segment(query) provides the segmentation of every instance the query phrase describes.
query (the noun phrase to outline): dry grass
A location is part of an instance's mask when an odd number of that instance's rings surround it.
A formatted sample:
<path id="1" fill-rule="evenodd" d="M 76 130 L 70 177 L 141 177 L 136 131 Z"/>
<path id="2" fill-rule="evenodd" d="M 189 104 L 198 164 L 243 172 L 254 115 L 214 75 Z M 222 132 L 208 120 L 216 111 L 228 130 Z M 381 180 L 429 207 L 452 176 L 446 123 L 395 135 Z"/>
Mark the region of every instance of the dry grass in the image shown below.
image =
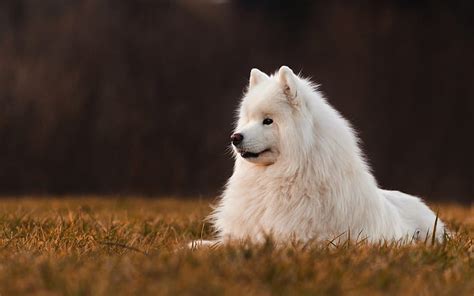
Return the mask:
<path id="1" fill-rule="evenodd" d="M 294 246 L 283 249 L 275 249 L 271 242 L 261 246 L 240 246 L 224 247 L 214 250 L 202 249 L 195 252 L 180 248 L 187 242 L 200 237 L 209 238 L 212 230 L 201 222 L 210 210 L 208 201 L 179 201 L 170 199 L 113 198 L 76 197 L 59 199 L 49 198 L 8 198 L 0 201 L 0 295 L 36 294 L 45 295 L 114 295 L 173 294 L 211 295 L 215 294 L 248 295 L 298 294 L 312 295 L 325 294 L 373 295 L 474 295 L 474 208 L 455 205 L 439 205 L 440 215 L 457 234 L 445 244 L 432 246 L 430 242 L 412 246 L 399 247 L 387 245 L 374 246 L 347 244 L 336 247 L 326 245 Z"/>

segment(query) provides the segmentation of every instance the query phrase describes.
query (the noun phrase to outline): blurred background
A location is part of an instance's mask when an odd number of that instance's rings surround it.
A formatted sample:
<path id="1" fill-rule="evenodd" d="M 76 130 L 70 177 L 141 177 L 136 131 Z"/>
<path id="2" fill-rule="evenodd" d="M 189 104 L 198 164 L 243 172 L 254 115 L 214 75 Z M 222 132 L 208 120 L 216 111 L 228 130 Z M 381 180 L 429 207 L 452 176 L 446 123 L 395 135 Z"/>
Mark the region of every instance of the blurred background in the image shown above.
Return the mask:
<path id="1" fill-rule="evenodd" d="M 235 109 L 247 83 L 250 69 L 255 66 L 268 73 L 284 65 L 313 78 L 335 107 L 355 125 L 363 142 L 363 146 L 379 182 L 385 188 L 402 190 L 432 200 L 470 202 L 474 201 L 474 1 L 468 1 L 344 1 L 236 0 L 232 1 L 178 0 L 1 0 L 0 5 L 0 194 L 127 194 L 193 196 L 213 196 L 218 194 L 232 170 L 233 161 L 227 151 Z"/>

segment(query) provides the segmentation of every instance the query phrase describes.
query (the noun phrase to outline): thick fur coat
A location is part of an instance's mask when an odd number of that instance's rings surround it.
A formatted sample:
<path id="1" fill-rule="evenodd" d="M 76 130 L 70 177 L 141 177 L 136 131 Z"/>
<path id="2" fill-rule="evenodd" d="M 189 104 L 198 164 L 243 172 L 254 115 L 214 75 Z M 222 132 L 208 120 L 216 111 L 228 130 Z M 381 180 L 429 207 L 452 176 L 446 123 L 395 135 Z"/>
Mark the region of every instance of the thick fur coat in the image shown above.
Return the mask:
<path id="1" fill-rule="evenodd" d="M 217 232 L 219 242 L 249 239 L 256 242 L 263 241 L 268 234 L 278 242 L 297 241 L 345 239 L 349 238 L 374 242 L 386 240 L 408 242 L 433 234 L 436 216 L 423 202 L 420 198 L 400 192 L 380 189 L 359 147 L 356 134 L 347 120 L 327 102 L 323 96 L 309 80 L 294 74 L 290 68 L 284 66 L 271 77 L 256 69 L 252 69 L 248 89 L 240 105 L 235 133 L 232 137 L 235 160 L 234 171 L 217 206 L 210 218 Z M 444 233 L 444 224 L 437 220 L 436 238 L 441 239 Z"/>

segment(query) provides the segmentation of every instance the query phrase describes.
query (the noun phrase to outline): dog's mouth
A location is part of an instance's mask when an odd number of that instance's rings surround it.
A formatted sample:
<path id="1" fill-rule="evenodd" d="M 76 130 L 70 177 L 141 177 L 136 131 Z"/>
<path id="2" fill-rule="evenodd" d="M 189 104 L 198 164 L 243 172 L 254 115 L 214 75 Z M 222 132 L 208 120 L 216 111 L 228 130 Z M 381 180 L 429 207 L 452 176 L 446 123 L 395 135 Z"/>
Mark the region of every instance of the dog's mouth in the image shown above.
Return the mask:
<path id="1" fill-rule="evenodd" d="M 257 158 L 262 154 L 270 151 L 270 149 L 266 149 L 262 151 L 257 153 L 246 151 L 241 151 L 240 154 L 243 158 L 247 159 L 248 158 Z"/>

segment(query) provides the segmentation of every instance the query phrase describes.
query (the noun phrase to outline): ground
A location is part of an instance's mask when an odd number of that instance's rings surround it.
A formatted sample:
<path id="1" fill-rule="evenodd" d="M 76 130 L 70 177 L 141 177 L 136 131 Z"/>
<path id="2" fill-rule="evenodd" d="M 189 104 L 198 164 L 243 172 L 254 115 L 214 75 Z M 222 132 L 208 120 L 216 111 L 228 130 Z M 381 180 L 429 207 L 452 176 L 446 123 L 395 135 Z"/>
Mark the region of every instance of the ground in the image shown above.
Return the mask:
<path id="1" fill-rule="evenodd" d="M 433 205 L 454 233 L 452 239 L 443 244 L 434 244 L 428 239 L 414 246 L 400 246 L 385 244 L 371 246 L 364 243 L 346 243 L 336 246 L 329 242 L 304 245 L 294 244 L 285 248 L 275 248 L 271 241 L 261 246 L 242 245 L 192 251 L 184 247 L 192 239 L 212 237 L 212 228 L 202 220 L 211 210 L 212 199 L 189 199 L 122 197 L 90 197 L 10 197 L 0 200 L 0 295 L 38 294 L 43 295 L 214 295 L 218 294 L 235 295 L 325 295 L 329 294 L 370 295 L 474 295 L 474 207 L 442 204 Z"/>

